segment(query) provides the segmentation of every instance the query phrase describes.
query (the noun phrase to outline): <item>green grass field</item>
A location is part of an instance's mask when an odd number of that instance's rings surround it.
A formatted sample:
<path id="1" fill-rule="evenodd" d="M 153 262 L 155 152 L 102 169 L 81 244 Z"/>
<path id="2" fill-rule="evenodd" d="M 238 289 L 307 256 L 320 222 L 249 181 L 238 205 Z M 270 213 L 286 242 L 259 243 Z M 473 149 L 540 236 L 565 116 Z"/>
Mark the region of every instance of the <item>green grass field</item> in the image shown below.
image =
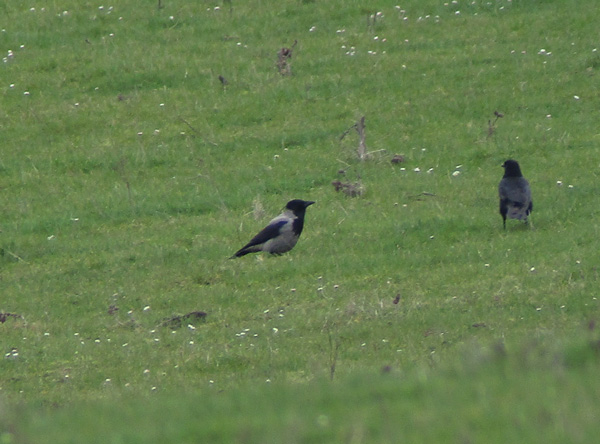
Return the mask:
<path id="1" fill-rule="evenodd" d="M 600 347 L 598 183 L 600 176 L 598 111 L 600 106 L 598 10 L 595 0 L 408 0 L 404 2 L 340 0 L 102 2 L 30 0 L 0 3 L 0 352 L 0 444 L 87 443 L 447 443 L 591 443 L 600 435 Z M 299 244 L 284 256 L 251 255 L 235 260 L 228 259 L 293 198 L 313 200 Z M 530 226 L 509 220 L 505 231 L 498 210 L 497 186 L 505 159 L 516 158 L 531 185 L 534 205 Z M 359 136 L 352 126 L 365 116 L 367 159 L 359 159 Z M 286 70 L 279 72 L 278 51 L 293 48 Z M 335 191 L 334 180 L 358 191 L 357 197 Z M 192 312 L 206 312 L 205 318 L 185 317 Z"/>

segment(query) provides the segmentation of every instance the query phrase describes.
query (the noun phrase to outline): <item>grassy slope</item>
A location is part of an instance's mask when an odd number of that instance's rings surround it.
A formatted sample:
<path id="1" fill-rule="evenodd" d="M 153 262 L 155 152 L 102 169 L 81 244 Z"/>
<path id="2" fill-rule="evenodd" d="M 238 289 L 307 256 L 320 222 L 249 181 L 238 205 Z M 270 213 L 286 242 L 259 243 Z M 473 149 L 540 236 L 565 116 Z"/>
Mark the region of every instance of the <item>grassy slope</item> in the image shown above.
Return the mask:
<path id="1" fill-rule="evenodd" d="M 24 410 L 4 423 L 12 440 L 54 440 L 75 413 L 85 434 L 92 417 L 128 417 L 116 427 L 115 438 L 128 433 L 126 423 L 148 421 L 145 443 L 151 440 L 164 403 L 174 406 L 173 422 L 188 434 L 214 433 L 226 440 L 258 442 L 264 427 L 298 436 L 301 442 L 387 440 L 399 433 L 416 438 L 505 441 L 508 424 L 534 442 L 541 431 L 582 442 L 598 431 L 589 417 L 598 410 L 580 398 L 599 392 L 589 321 L 597 319 L 598 258 L 595 191 L 598 177 L 597 143 L 596 8 L 577 2 L 499 1 L 444 5 L 440 0 L 403 3 L 408 20 L 390 3 L 282 1 L 224 5 L 216 12 L 213 3 L 166 1 L 162 10 L 130 3 L 113 7 L 86 2 L 2 6 L 1 53 L 14 52 L 0 68 L 2 155 L 0 159 L 1 231 L 0 310 L 24 316 L 1 324 L 5 354 L 15 347 L 19 355 L 0 361 L 1 386 L 9 413 L 18 401 Z M 303 238 L 292 255 L 225 260 L 290 198 L 313 198 Z M 502 233 L 495 194 L 503 160 L 510 156 L 519 159 L 534 191 L 533 231 L 513 223 Z M 367 145 L 376 154 L 366 163 L 355 160 L 356 135 L 339 136 L 362 115 L 367 115 Z M 195 310 L 208 311 L 206 322 L 175 330 L 158 326 L 164 318 Z M 277 50 L 297 40 L 291 77 L 281 77 L 274 66 Z M 361 180 L 367 192 L 356 200 L 335 193 L 329 182 Z M 371 409 L 389 409 L 409 418 L 397 423 L 385 412 L 379 429 Z M 71 404 L 77 406 L 38 416 L 37 404 Z M 487 127 L 495 109 L 504 113 L 490 138 Z M 367 27 L 367 12 L 382 11 L 385 16 Z M 402 166 L 389 163 L 395 152 L 407 158 Z M 126 399 L 122 411 L 109 412 L 114 401 Z M 148 393 L 160 394 L 144 414 Z M 201 422 L 188 425 L 199 403 Z M 453 421 L 435 425 L 431 418 L 453 416 Z M 253 387 L 268 379 L 278 389 Z M 334 363 L 336 385 L 326 384 Z M 345 415 L 348 401 L 362 404 Z M 390 375 L 378 376 L 383 366 L 393 369 Z M 207 412 L 230 412 L 230 419 Z M 101 399 L 83 411 L 81 404 Z M 223 89 L 218 74 L 230 81 Z"/>

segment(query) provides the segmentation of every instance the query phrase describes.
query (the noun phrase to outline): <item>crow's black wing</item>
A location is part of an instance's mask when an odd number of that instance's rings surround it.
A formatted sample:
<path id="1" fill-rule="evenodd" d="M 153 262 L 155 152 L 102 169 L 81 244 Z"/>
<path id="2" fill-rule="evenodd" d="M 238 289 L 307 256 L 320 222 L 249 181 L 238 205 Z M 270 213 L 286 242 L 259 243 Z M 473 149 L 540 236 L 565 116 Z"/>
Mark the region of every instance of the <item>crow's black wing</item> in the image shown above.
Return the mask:
<path id="1" fill-rule="evenodd" d="M 523 178 L 505 178 L 500 182 L 499 189 L 499 193 L 500 199 L 508 204 L 518 207 L 523 207 L 528 206 L 531 201 L 531 194 L 528 182 Z"/>
<path id="2" fill-rule="evenodd" d="M 271 239 L 275 238 L 281 234 L 281 228 L 291 222 L 286 219 L 280 219 L 275 219 L 255 236 L 243 247 L 234 254 L 234 256 L 242 256 L 251 251 L 244 251 L 252 247 L 263 244 Z"/>

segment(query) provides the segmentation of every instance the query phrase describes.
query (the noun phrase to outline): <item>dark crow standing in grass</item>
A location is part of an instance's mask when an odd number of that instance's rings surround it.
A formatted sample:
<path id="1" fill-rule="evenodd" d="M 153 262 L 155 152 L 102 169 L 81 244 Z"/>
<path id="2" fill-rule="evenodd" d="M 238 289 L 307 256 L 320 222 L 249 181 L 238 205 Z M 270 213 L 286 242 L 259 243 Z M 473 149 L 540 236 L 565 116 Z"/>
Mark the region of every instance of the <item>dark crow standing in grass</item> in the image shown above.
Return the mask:
<path id="1" fill-rule="evenodd" d="M 288 202 L 283 213 L 275 218 L 246 245 L 234 254 L 232 257 L 240 257 L 250 253 L 263 251 L 278 255 L 290 251 L 296 244 L 303 229 L 306 208 L 314 203 L 313 201 L 307 201 L 295 199 Z"/>
<path id="2" fill-rule="evenodd" d="M 510 159 L 504 162 L 503 166 L 505 172 L 503 177 L 499 184 L 500 214 L 502 215 L 504 229 L 506 226 L 506 218 L 517 219 L 527 222 L 527 218 L 533 208 L 529 183 L 523 176 L 517 161 Z"/>

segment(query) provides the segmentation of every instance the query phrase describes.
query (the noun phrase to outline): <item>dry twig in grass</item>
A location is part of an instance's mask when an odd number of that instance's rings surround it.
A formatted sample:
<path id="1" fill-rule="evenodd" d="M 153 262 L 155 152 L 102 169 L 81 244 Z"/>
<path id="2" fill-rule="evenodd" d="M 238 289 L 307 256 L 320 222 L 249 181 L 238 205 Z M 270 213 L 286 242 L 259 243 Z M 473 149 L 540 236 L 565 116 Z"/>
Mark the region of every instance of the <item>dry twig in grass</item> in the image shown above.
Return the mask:
<path id="1" fill-rule="evenodd" d="M 292 75 L 291 64 L 292 53 L 297 43 L 296 39 L 291 47 L 292 48 L 281 48 L 278 53 L 278 60 L 277 65 L 280 75 Z"/>
<path id="2" fill-rule="evenodd" d="M 487 136 L 488 138 L 492 136 L 494 134 L 495 130 L 495 125 L 499 118 L 505 117 L 504 116 L 504 115 L 498 111 L 494 111 L 495 119 L 494 121 L 488 120 L 488 132 Z"/>
<path id="3" fill-rule="evenodd" d="M 191 321 L 205 320 L 207 313 L 202 311 L 194 311 L 183 315 L 177 315 L 170 318 L 164 319 L 160 326 L 164 327 L 168 327 L 172 329 L 181 328 L 183 324 L 193 322 Z"/>
<path id="4" fill-rule="evenodd" d="M 339 180 L 334 180 L 332 184 L 337 192 L 341 191 L 345 194 L 351 197 L 357 197 L 361 196 L 364 192 L 364 187 L 360 181 L 353 183 L 348 182 L 344 183 Z"/>
<path id="5" fill-rule="evenodd" d="M 340 138 L 341 141 L 352 129 L 356 130 L 359 136 L 359 143 L 357 151 L 360 160 L 364 160 L 368 158 L 371 153 L 367 152 L 366 140 L 365 123 L 365 116 L 362 116 L 356 123 L 345 131 Z"/>
<path id="6" fill-rule="evenodd" d="M 20 315 L 13 313 L 0 312 L 0 323 L 5 323 L 8 318 L 22 319 L 24 318 Z"/>

